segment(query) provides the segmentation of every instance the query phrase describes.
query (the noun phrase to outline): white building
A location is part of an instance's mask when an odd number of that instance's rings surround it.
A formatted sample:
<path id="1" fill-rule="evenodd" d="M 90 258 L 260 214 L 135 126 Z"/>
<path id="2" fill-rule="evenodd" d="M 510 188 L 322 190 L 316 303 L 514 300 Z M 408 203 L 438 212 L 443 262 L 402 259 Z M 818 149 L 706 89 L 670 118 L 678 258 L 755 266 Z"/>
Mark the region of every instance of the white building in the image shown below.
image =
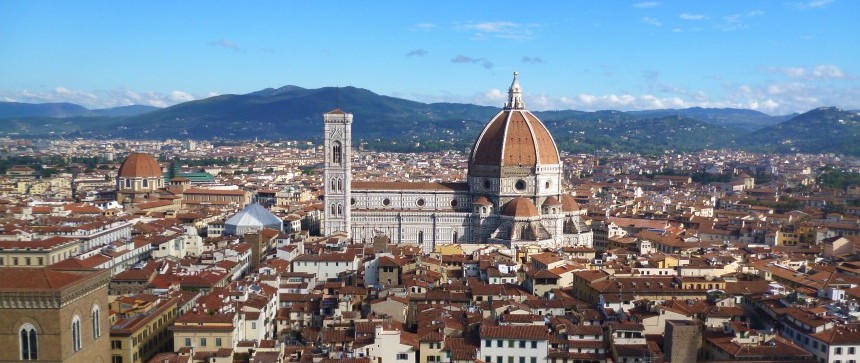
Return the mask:
<path id="1" fill-rule="evenodd" d="M 305 273 L 314 274 L 320 280 L 337 277 L 341 273 L 348 271 L 357 271 L 359 267 L 360 261 L 359 257 L 354 254 L 348 253 L 326 253 L 318 255 L 305 254 L 297 257 L 291 262 L 292 272 Z"/>
<path id="2" fill-rule="evenodd" d="M 486 362 L 495 363 L 520 362 L 531 363 L 546 362 L 548 357 L 549 335 L 546 327 L 533 325 L 525 326 L 510 325 L 504 326 L 490 326 L 482 325 L 480 335 L 481 346 L 479 350 L 478 357 Z"/>
<path id="3" fill-rule="evenodd" d="M 364 356 L 368 357 L 373 362 L 398 362 L 409 363 L 417 361 L 417 350 L 412 346 L 401 342 L 401 332 L 395 329 L 391 330 L 385 330 L 380 324 L 375 327 L 374 339 L 373 343 L 364 347 Z"/>
<path id="4" fill-rule="evenodd" d="M 425 251 L 431 252 L 436 244 L 465 243 L 500 243 L 508 246 L 537 245 L 548 247 L 567 245 L 592 246 L 592 231 L 580 218 L 582 212 L 571 195 L 562 192 L 561 184 L 562 162 L 552 136 L 540 120 L 525 108 L 519 83 L 515 72 L 506 105 L 485 127 L 475 142 L 470 156 L 467 181 L 454 183 L 377 181 L 369 182 L 352 182 L 350 146 L 352 115 L 338 109 L 325 114 L 325 160 L 324 177 L 326 196 L 323 234 L 345 231 L 356 241 L 369 241 L 377 235 L 386 234 L 393 242 L 423 245 Z"/>

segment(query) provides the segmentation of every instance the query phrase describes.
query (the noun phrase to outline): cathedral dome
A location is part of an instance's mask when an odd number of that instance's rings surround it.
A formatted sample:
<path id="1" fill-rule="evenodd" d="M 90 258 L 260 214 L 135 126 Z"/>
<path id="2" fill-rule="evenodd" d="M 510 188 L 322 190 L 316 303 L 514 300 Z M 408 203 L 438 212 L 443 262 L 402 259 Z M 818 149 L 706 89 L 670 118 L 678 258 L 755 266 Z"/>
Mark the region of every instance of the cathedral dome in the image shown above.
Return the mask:
<path id="1" fill-rule="evenodd" d="M 564 212 L 572 212 L 580 210 L 580 206 L 572 196 L 568 194 L 562 194 L 561 198 L 562 210 Z"/>
<path id="2" fill-rule="evenodd" d="M 537 217 L 540 215 L 534 203 L 530 199 L 523 197 L 517 197 L 506 203 L 501 215 L 513 217 Z"/>
<path id="3" fill-rule="evenodd" d="M 124 178 L 139 178 L 162 177 L 163 175 L 161 168 L 155 159 L 150 154 L 144 153 L 133 153 L 128 155 L 121 165 L 119 171 L 118 176 Z"/>
<path id="4" fill-rule="evenodd" d="M 495 116 L 485 127 L 475 142 L 470 159 L 470 164 L 502 167 L 507 166 L 521 166 L 556 165 L 560 163 L 557 147 L 550 133 L 541 121 L 524 107 L 521 94 L 516 71 L 509 92 L 509 97 L 504 109 Z"/>

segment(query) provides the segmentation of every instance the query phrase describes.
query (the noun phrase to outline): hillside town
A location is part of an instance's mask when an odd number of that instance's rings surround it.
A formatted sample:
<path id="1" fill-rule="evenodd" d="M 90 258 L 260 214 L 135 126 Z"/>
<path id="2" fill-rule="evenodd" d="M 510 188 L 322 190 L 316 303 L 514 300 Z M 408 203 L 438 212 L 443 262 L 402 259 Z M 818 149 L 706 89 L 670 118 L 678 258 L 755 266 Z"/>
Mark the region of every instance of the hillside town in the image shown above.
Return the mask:
<path id="1" fill-rule="evenodd" d="M 830 170 L 860 173 L 859 160 L 831 155 L 761 155 L 729 150 L 647 156 L 631 154 L 562 155 L 565 207 L 579 212 L 592 237 L 587 243 L 550 247 L 537 244 L 455 243 L 427 246 L 395 242 L 384 233 L 359 241 L 344 232 L 325 233 L 323 165 L 325 149 L 305 142 L 254 142 L 223 145 L 200 141 L 62 140 L 0 140 L 3 160 L 38 163 L 8 165 L 0 181 L 0 318 L 16 330 L 4 339 L 0 360 L 149 362 L 656 362 L 728 361 L 849 363 L 860 358 L 860 261 L 860 185 L 828 186 L 821 177 Z M 456 152 L 405 154 L 366 151 L 358 146 L 352 156 L 354 181 L 441 182 L 464 180 L 469 156 Z"/>

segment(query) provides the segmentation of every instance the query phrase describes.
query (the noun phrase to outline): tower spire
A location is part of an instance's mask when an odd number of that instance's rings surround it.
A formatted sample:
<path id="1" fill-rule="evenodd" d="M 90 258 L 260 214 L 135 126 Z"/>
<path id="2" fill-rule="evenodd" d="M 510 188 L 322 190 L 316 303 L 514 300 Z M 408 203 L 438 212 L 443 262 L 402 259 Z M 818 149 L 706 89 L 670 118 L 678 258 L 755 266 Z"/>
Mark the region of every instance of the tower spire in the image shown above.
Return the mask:
<path id="1" fill-rule="evenodd" d="M 508 91 L 508 100 L 505 105 L 505 109 L 524 109 L 525 107 L 524 103 L 522 99 L 522 91 L 518 81 L 518 72 L 514 71 L 513 74 L 513 80 L 511 85 Z"/>

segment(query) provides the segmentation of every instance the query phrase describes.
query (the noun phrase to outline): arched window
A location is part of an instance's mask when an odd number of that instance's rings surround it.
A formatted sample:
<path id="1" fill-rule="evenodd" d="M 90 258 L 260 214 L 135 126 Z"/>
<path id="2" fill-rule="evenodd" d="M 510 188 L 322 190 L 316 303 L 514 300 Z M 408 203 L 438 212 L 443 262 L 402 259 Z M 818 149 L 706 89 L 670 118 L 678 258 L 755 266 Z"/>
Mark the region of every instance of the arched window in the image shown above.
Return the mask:
<path id="1" fill-rule="evenodd" d="M 342 215 L 342 206 L 343 205 L 339 204 L 337 206 L 337 214 L 338 216 Z"/>
<path id="2" fill-rule="evenodd" d="M 458 240 L 458 232 L 456 231 L 453 232 L 452 240 L 455 244 Z"/>
<path id="3" fill-rule="evenodd" d="M 331 189 L 332 191 L 336 191 L 337 190 L 336 185 L 336 181 L 333 177 L 333 179 L 331 179 Z"/>
<path id="4" fill-rule="evenodd" d="M 337 189 L 338 191 L 342 191 L 343 189 L 342 183 L 342 179 L 338 178 L 337 181 Z"/>
<path id="5" fill-rule="evenodd" d="M 342 146 L 340 142 L 338 141 L 334 141 L 332 149 L 332 162 L 336 164 L 340 164 L 342 161 Z"/>
<path id="6" fill-rule="evenodd" d="M 72 320 L 72 327 L 71 325 L 72 330 L 73 350 L 75 352 L 80 351 L 82 347 L 81 340 L 81 322 L 79 316 L 75 315 Z"/>
<path id="7" fill-rule="evenodd" d="M 36 330 L 34 326 L 28 323 L 20 327 L 20 356 L 21 360 L 38 360 L 38 339 Z"/>
<path id="8" fill-rule="evenodd" d="M 336 215 L 337 208 L 336 204 L 332 204 L 331 207 L 331 215 Z"/>
<path id="9" fill-rule="evenodd" d="M 126 177 L 125 182 L 125 188 L 129 188 L 131 187 L 131 183 L 130 179 L 127 179 Z"/>
<path id="10" fill-rule="evenodd" d="M 142 181 L 142 185 L 144 188 L 148 187 L 148 179 L 143 179 Z"/>
<path id="11" fill-rule="evenodd" d="M 92 311 L 91 316 L 92 314 L 92 321 L 93 340 L 97 339 L 100 335 L 100 310 L 98 305 L 94 305 Z"/>
<path id="12" fill-rule="evenodd" d="M 423 244 L 423 242 L 424 236 L 423 231 L 419 231 L 418 234 L 418 244 Z"/>

